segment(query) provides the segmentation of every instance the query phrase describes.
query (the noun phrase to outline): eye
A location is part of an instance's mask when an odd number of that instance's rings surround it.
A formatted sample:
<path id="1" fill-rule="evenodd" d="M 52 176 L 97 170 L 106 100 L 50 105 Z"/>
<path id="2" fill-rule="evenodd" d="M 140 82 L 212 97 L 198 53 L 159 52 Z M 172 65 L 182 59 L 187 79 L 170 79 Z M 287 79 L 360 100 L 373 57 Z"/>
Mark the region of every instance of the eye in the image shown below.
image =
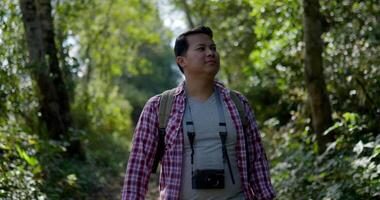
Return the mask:
<path id="1" fill-rule="evenodd" d="M 214 51 L 216 51 L 216 46 L 211 46 L 210 49 Z"/>
<path id="2" fill-rule="evenodd" d="M 205 47 L 198 47 L 197 50 L 203 51 L 204 49 L 205 51 Z"/>

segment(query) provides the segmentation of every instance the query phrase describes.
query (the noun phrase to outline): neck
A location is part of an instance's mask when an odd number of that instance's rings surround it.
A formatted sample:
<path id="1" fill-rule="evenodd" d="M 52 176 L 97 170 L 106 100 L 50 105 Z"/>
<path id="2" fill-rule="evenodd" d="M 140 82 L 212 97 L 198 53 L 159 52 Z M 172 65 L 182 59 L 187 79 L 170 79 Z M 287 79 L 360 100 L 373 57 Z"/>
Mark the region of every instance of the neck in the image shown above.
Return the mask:
<path id="1" fill-rule="evenodd" d="M 190 80 L 186 80 L 186 84 L 185 85 L 188 96 L 191 97 L 195 98 L 202 101 L 206 100 L 212 95 L 214 88 L 214 80 L 198 80 L 188 79 Z"/>

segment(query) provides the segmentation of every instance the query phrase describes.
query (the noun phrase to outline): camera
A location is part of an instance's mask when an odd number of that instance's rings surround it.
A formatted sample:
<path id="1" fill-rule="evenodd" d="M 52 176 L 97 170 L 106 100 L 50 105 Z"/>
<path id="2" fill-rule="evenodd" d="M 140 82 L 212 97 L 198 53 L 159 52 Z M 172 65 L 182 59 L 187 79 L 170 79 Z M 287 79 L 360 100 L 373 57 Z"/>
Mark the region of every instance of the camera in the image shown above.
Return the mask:
<path id="1" fill-rule="evenodd" d="M 224 169 L 207 169 L 203 170 L 195 170 L 192 177 L 192 188 L 195 189 L 223 189 L 224 187 Z"/>

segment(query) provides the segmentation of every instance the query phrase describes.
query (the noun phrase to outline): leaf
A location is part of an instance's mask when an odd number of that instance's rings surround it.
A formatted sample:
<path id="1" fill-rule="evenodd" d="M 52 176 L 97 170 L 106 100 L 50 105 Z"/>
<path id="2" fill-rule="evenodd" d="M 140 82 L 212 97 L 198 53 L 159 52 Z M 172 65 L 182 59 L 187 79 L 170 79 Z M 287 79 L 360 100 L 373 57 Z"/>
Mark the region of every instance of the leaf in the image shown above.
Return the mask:
<path id="1" fill-rule="evenodd" d="M 371 158 L 367 157 L 362 157 L 364 158 L 356 159 L 354 162 L 354 166 L 357 167 L 363 167 L 363 168 L 367 167 L 371 160 Z"/>
<path id="2" fill-rule="evenodd" d="M 344 124 L 340 122 L 336 122 L 335 124 L 327 129 L 323 132 L 323 135 L 327 135 L 328 134 L 334 130 L 342 126 Z"/>
<path id="3" fill-rule="evenodd" d="M 377 145 L 374 150 L 372 157 L 376 157 L 376 156 L 380 155 L 380 145 Z"/>
<path id="4" fill-rule="evenodd" d="M 4 144 L 0 143 L 0 149 L 7 150 L 11 149 L 10 148 L 10 147 Z"/>
<path id="5" fill-rule="evenodd" d="M 358 156 L 363 150 L 364 148 L 364 146 L 361 140 L 355 145 L 355 146 L 353 150 Z"/>
<path id="6" fill-rule="evenodd" d="M 32 171 L 33 174 L 39 174 L 42 170 L 41 165 L 37 165 Z"/>
<path id="7" fill-rule="evenodd" d="M 374 148 L 375 147 L 375 143 L 373 142 L 369 142 L 365 144 L 364 143 L 364 147 L 369 148 Z"/>
<path id="8" fill-rule="evenodd" d="M 32 157 L 31 157 L 22 149 L 17 145 L 16 144 L 16 149 L 20 157 L 26 161 L 29 165 L 34 166 L 38 164 L 38 160 L 36 158 Z"/>
<path id="9" fill-rule="evenodd" d="M 347 112 L 343 114 L 343 116 L 346 122 L 347 121 L 353 123 L 355 123 L 357 121 L 358 117 L 359 116 L 355 113 L 354 113 Z"/>
<path id="10" fill-rule="evenodd" d="M 78 179 L 77 178 L 76 174 L 69 174 L 66 178 L 66 182 L 71 186 L 75 186 Z"/>

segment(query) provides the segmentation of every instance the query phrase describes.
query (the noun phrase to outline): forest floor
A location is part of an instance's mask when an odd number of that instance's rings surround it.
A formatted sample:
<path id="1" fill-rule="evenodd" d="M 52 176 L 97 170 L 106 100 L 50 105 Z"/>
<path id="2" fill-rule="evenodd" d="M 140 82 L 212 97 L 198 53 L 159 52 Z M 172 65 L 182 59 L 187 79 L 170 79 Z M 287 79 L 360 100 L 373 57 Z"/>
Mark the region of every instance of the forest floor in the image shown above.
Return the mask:
<path id="1" fill-rule="evenodd" d="M 85 199 L 98 200 L 121 199 L 121 195 L 123 184 L 123 179 L 125 178 L 121 178 L 120 181 L 111 183 L 108 184 L 98 190 L 92 195 Z M 157 200 L 159 196 L 158 178 L 159 174 L 152 174 L 150 180 L 148 191 L 145 199 L 148 200 Z"/>

